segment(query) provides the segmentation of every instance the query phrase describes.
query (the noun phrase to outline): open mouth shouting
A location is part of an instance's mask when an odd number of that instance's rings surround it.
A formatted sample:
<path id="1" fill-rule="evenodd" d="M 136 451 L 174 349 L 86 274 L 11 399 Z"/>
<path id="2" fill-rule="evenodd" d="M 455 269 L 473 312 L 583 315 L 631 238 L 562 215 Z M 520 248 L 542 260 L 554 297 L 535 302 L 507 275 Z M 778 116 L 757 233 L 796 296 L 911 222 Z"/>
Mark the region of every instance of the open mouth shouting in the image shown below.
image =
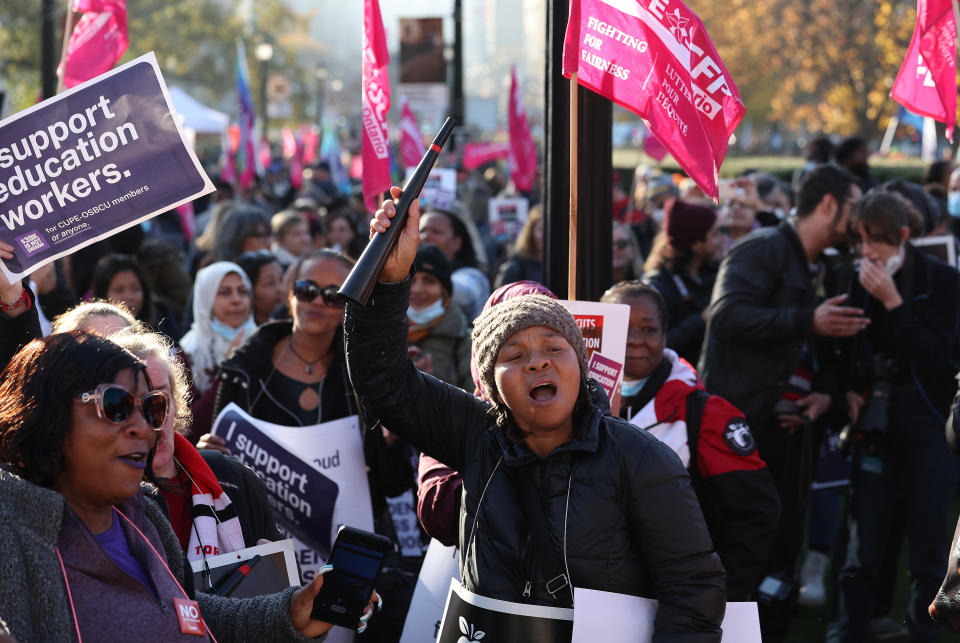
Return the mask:
<path id="1" fill-rule="evenodd" d="M 543 380 L 534 384 L 528 393 L 529 397 L 538 405 L 551 403 L 557 398 L 558 390 L 558 386 L 553 382 L 549 380 Z"/>

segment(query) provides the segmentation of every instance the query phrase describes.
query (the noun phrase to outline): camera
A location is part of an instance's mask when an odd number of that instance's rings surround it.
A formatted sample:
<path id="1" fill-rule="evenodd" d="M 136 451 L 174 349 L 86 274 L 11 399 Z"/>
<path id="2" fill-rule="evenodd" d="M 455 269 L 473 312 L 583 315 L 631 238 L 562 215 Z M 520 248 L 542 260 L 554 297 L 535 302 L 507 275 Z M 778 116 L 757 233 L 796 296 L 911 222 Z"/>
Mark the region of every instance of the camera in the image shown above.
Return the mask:
<path id="1" fill-rule="evenodd" d="M 893 381 L 898 372 L 895 359 L 878 353 L 868 365 L 871 375 L 870 392 L 856 424 L 846 426 L 840 434 L 841 449 L 848 454 L 852 442 L 863 442 L 875 448 L 886 434 L 888 425 L 889 400 Z"/>

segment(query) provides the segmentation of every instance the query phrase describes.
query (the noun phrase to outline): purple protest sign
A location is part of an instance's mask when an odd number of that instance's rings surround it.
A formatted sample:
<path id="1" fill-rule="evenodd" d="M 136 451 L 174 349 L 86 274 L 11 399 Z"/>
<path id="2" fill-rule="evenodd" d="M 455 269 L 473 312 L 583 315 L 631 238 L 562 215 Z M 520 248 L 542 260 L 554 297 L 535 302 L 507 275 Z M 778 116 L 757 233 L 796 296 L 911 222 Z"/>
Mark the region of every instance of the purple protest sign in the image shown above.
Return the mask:
<path id="1" fill-rule="evenodd" d="M 615 390 L 622 368 L 622 364 L 614 360 L 608 358 L 602 355 L 598 352 L 594 351 L 591 356 L 588 368 L 588 375 L 601 384 L 605 391 L 609 399 L 613 399 Z"/>
<path id="2" fill-rule="evenodd" d="M 0 267 L 11 282 L 43 265 L 204 194 L 214 189 L 181 131 L 154 55 L 152 52 L 0 122 L 0 240 L 14 245 L 14 258 L 0 262 Z"/>

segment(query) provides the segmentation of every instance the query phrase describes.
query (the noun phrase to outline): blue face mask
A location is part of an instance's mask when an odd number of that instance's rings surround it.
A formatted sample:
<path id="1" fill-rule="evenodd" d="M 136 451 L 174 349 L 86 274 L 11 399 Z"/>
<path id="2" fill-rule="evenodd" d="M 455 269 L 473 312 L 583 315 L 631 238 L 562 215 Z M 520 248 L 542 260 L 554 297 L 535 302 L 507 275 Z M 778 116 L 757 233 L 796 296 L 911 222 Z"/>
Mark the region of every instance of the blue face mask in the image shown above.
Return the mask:
<path id="1" fill-rule="evenodd" d="M 430 322 L 442 316 L 445 311 L 443 299 L 439 299 L 431 305 L 417 311 L 413 307 L 408 307 L 408 317 L 413 324 L 422 325 Z"/>
<path id="2" fill-rule="evenodd" d="M 960 218 L 960 192 L 954 191 L 948 194 L 947 205 L 948 211 L 951 216 L 955 218 Z"/>
<path id="3" fill-rule="evenodd" d="M 646 382 L 648 378 L 643 378 L 645 379 L 631 381 L 623 380 L 621 392 L 622 397 L 631 397 L 638 394 Z"/>
<path id="4" fill-rule="evenodd" d="M 236 328 L 233 328 L 217 319 L 216 317 L 211 317 L 211 329 L 216 333 L 225 339 L 232 342 L 238 334 L 246 329 L 248 324 L 242 325 Z"/>

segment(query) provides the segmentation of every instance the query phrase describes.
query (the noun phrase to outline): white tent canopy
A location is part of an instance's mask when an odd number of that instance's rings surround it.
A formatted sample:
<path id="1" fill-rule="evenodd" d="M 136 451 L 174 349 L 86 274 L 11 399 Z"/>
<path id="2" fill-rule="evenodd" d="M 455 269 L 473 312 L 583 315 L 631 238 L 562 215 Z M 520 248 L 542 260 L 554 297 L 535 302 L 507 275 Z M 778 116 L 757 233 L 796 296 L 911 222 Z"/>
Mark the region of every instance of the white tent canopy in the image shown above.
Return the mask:
<path id="1" fill-rule="evenodd" d="M 192 130 L 198 134 L 223 134 L 227 131 L 229 123 L 229 116 L 202 104 L 179 87 L 171 86 L 169 92 L 175 110 L 182 119 L 181 125 L 185 128 Z"/>

